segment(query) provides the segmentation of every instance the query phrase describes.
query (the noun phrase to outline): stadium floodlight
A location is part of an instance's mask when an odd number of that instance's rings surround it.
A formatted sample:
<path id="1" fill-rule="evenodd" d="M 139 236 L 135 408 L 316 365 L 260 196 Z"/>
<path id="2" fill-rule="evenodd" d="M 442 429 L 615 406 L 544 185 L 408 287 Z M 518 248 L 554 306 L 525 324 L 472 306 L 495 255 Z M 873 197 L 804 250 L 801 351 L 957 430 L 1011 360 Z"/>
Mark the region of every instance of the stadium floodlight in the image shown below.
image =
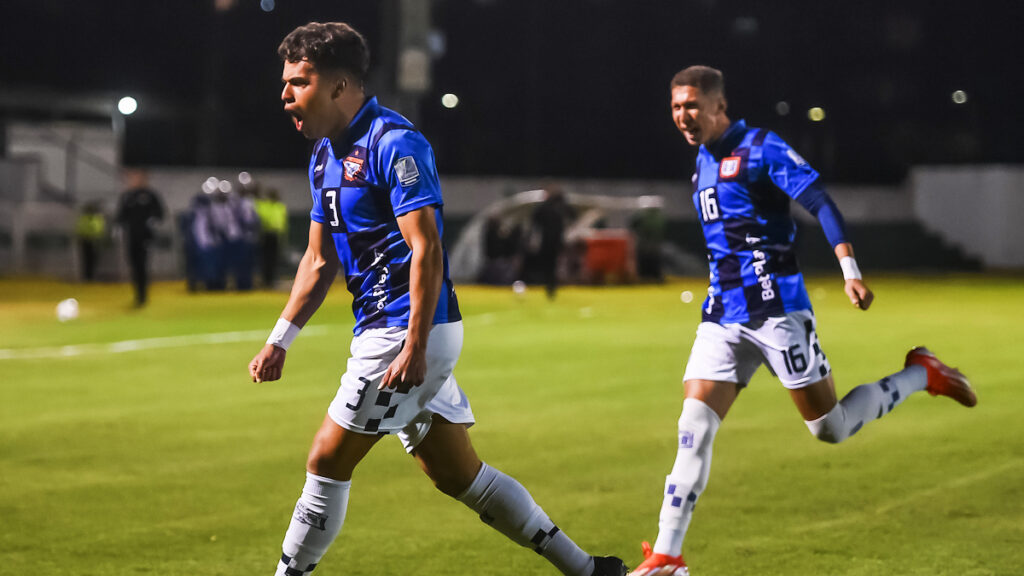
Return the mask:
<path id="1" fill-rule="evenodd" d="M 238 174 L 237 179 L 239 183 L 243 186 L 247 187 L 254 181 L 250 173 L 246 171 L 243 171 Z"/>
<path id="2" fill-rule="evenodd" d="M 783 100 L 776 103 L 775 108 L 776 113 L 780 116 L 787 116 L 790 112 L 790 106 L 788 102 Z"/>
<path id="3" fill-rule="evenodd" d="M 138 103 L 133 97 L 125 96 L 118 101 L 117 108 L 120 113 L 125 116 L 133 114 L 138 109 Z"/>
<path id="4" fill-rule="evenodd" d="M 807 114 L 809 119 L 814 122 L 819 122 L 823 121 L 826 117 L 825 110 L 821 107 L 813 107 L 809 109 Z"/>
<path id="5" fill-rule="evenodd" d="M 218 186 L 219 190 L 224 193 L 229 193 L 232 189 L 232 183 L 228 180 L 221 180 Z"/>
<path id="6" fill-rule="evenodd" d="M 952 101 L 956 104 L 961 105 L 966 103 L 968 99 L 968 96 L 966 92 L 962 90 L 956 90 L 951 94 Z"/>
<path id="7" fill-rule="evenodd" d="M 447 93 L 442 96 L 441 101 L 442 105 L 446 108 L 451 109 L 455 108 L 459 103 L 459 98 L 455 94 Z"/>
<path id="8" fill-rule="evenodd" d="M 275 0 L 261 0 L 260 5 L 261 9 L 265 12 L 272 12 L 275 8 Z"/>

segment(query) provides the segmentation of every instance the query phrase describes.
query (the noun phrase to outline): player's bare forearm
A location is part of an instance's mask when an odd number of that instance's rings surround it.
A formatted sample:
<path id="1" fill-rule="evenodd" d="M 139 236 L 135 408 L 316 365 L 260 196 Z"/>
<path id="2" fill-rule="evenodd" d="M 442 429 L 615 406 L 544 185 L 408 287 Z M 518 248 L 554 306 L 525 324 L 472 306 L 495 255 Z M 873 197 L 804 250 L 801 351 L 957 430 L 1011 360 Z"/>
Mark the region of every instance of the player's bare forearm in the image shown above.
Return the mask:
<path id="1" fill-rule="evenodd" d="M 426 207 L 398 217 L 398 225 L 411 251 L 409 290 L 410 304 L 410 314 L 405 343 L 399 354 L 384 373 L 379 388 L 396 386 L 401 390 L 422 383 L 426 372 L 426 346 L 441 288 L 443 271 L 443 254 L 439 235 L 434 218 L 434 207 Z"/>
<path id="2" fill-rule="evenodd" d="M 323 302 L 338 271 L 338 261 L 333 244 L 329 242 L 322 224 L 311 222 L 309 245 L 298 267 L 290 295 L 281 317 L 300 327 L 304 326 Z"/>
<path id="3" fill-rule="evenodd" d="M 328 242 L 330 238 L 322 224 L 311 221 L 309 244 L 297 270 L 296 277 L 287 303 L 280 317 L 299 327 L 304 326 L 322 303 L 338 271 L 338 260 L 332 243 Z M 284 348 L 267 343 L 249 364 L 249 372 L 254 382 L 274 381 L 281 378 L 286 355 Z"/>
<path id="4" fill-rule="evenodd" d="M 863 280 L 859 278 L 847 278 L 845 282 L 844 290 L 853 305 L 859 309 L 866 310 L 870 307 L 873 301 L 874 297 L 873 293 Z M 836 245 L 834 250 L 837 260 L 841 262 L 844 257 L 854 258 L 854 252 L 852 244 L 848 242 L 844 242 Z"/>
<path id="5" fill-rule="evenodd" d="M 443 273 L 443 255 L 441 241 L 436 225 L 433 207 L 426 207 L 404 215 L 398 219 L 399 226 L 411 250 L 410 275 L 410 315 L 406 345 L 425 349 L 441 288 Z"/>

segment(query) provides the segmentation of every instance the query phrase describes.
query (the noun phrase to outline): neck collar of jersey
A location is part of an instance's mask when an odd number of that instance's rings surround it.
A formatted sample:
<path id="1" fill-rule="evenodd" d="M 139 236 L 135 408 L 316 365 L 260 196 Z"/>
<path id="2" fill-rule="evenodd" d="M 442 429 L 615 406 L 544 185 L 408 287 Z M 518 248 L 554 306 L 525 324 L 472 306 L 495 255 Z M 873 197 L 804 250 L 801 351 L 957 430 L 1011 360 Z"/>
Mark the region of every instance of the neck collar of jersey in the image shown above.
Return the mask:
<path id="1" fill-rule="evenodd" d="M 705 145 L 705 149 L 718 160 L 730 155 L 733 149 L 737 147 L 742 141 L 747 131 L 745 120 L 741 119 L 732 123 L 718 139 Z"/>
<path id="2" fill-rule="evenodd" d="M 355 116 L 350 122 L 341 136 L 335 139 L 330 140 L 331 146 L 335 153 L 346 153 L 358 139 L 364 135 L 368 130 L 373 119 L 379 116 L 379 112 L 380 108 L 376 96 L 366 97 L 364 102 Z"/>

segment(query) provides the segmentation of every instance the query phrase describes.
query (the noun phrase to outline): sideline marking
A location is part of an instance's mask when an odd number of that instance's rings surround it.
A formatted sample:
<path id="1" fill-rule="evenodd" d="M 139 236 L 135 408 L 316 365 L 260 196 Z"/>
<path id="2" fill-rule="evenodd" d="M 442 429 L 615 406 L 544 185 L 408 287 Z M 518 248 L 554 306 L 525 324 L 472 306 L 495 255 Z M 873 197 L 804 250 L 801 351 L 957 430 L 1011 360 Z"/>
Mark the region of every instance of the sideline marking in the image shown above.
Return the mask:
<path id="1" fill-rule="evenodd" d="M 127 340 L 107 343 L 93 343 L 59 346 L 18 349 L 0 349 L 0 360 L 48 359 L 73 357 L 89 355 L 116 354 L 136 351 L 210 344 L 219 344 L 265 340 L 269 332 L 265 330 L 250 330 L 215 333 L 184 335 Z M 335 327 L 328 325 L 314 325 L 303 329 L 302 334 L 316 336 L 325 335 Z"/>
<path id="2" fill-rule="evenodd" d="M 205 344 L 218 344 L 257 341 L 265 341 L 269 331 L 263 330 L 252 330 L 146 338 L 104 343 L 96 343 L 17 349 L 0 349 L 0 360 L 48 359 L 75 357 L 89 355 L 114 354 L 144 350 L 191 346 Z M 306 335 L 319 336 L 332 332 L 344 325 L 316 325 L 305 327 L 301 333 Z M 463 321 L 479 321 L 483 324 L 491 324 L 498 312 L 463 316 Z"/>

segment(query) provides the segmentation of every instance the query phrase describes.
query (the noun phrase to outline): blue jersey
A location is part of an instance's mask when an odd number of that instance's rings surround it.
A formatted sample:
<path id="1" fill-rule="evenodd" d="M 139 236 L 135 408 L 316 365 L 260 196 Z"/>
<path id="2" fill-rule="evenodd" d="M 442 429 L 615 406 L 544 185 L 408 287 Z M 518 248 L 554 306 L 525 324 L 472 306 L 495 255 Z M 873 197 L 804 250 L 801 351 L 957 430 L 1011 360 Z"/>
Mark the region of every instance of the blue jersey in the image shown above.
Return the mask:
<path id="1" fill-rule="evenodd" d="M 411 252 L 398 227 L 396 217 L 426 206 L 435 206 L 438 232 L 443 233 L 442 198 L 432 149 L 424 137 L 401 115 L 378 105 L 376 98 L 369 98 L 348 127 L 343 137 L 337 140 L 321 139 L 315 144 L 309 168 L 313 204 L 311 219 L 327 227 L 333 239 L 349 290 L 354 298 L 355 334 L 376 327 L 408 327 L 410 308 L 409 288 Z M 443 285 L 432 324 L 453 322 L 461 319 L 453 285 L 449 276 L 447 252 L 443 249 Z"/>
<path id="2" fill-rule="evenodd" d="M 700 147 L 697 158 L 693 200 L 702 223 L 710 269 L 708 296 L 704 303 L 703 320 L 718 323 L 745 323 L 812 308 L 792 249 L 796 228 L 790 213 L 790 198 L 797 199 L 819 176 L 796 152 L 774 133 L 763 129 L 750 128 L 741 120 L 732 124 L 718 141 Z"/>

